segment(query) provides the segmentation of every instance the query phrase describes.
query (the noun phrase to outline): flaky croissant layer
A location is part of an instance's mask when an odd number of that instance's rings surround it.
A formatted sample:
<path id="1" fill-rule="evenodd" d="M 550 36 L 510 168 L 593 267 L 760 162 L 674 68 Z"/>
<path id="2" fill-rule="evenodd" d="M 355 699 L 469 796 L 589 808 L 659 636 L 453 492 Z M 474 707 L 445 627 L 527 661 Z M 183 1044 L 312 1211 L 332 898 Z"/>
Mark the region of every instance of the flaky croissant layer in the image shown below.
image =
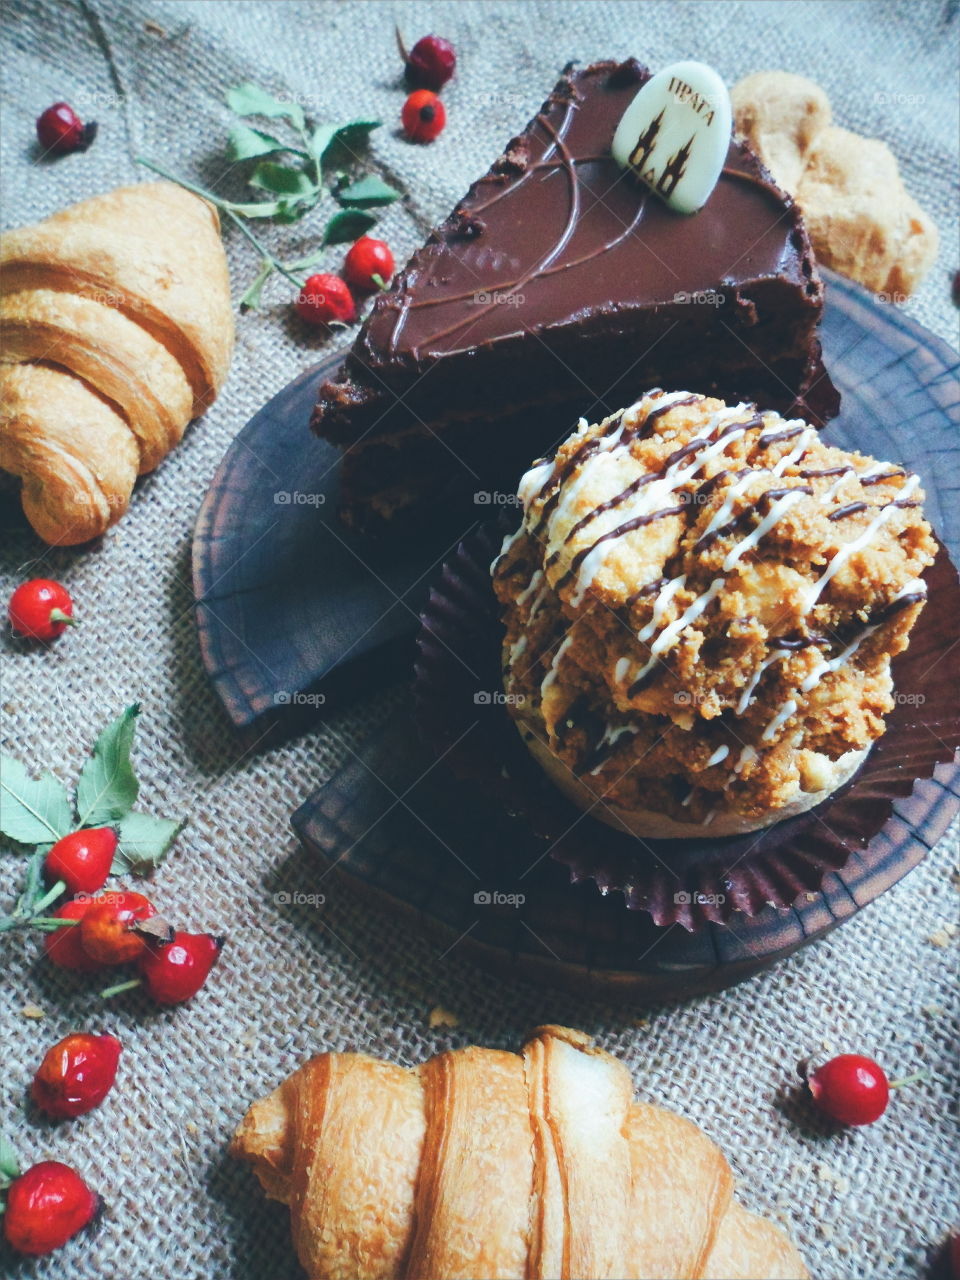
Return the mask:
<path id="1" fill-rule="evenodd" d="M 74 205 L 39 223 L 0 236 L 0 468 L 21 477 L 24 512 L 40 536 L 50 543 L 73 545 L 98 536 L 125 514 L 137 476 L 153 470 L 180 440 L 189 421 L 211 405 L 227 376 L 234 338 L 228 271 L 215 208 L 171 183 L 153 182 L 117 189 Z"/>
<path id="2" fill-rule="evenodd" d="M 409 1070 L 359 1054 L 323 1054 L 312 1059 L 247 1112 L 232 1141 L 231 1153 L 251 1163 L 267 1195 L 290 1205 L 294 1246 L 310 1280 L 684 1280 L 801 1280 L 808 1275 L 794 1246 L 778 1227 L 744 1210 L 733 1198 L 733 1175 L 721 1151 L 695 1124 L 665 1109 L 633 1101 L 632 1081 L 625 1066 L 576 1030 L 547 1025 L 536 1030 L 519 1055 L 474 1047 L 440 1054 Z"/>

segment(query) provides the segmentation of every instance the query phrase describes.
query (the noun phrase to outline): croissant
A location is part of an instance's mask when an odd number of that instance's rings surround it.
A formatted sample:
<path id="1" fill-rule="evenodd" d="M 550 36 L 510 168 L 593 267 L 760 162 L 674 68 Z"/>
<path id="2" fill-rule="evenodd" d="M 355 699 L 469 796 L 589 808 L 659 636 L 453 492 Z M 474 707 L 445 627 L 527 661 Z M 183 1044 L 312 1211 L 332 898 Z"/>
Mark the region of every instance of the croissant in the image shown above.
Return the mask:
<path id="1" fill-rule="evenodd" d="M 633 1083 L 625 1066 L 576 1030 L 549 1025 L 537 1029 L 519 1054 L 473 1047 L 441 1054 L 408 1070 L 361 1054 L 324 1054 L 313 1058 L 247 1112 L 231 1143 L 231 1154 L 251 1163 L 268 1197 L 289 1204 L 294 1246 L 310 1280 L 507 1280 L 706 1277 L 715 1280 L 801 1280 L 808 1275 L 796 1250 L 780 1228 L 746 1211 L 733 1198 L 733 1173 L 717 1146 L 694 1123 L 660 1107 L 632 1101 Z"/>
<path id="2" fill-rule="evenodd" d="M 137 475 L 152 471 L 181 438 L 189 421 L 209 408 L 225 381 L 234 342 L 228 273 L 215 208 L 171 183 L 153 182 L 116 190 L 78 203 L 37 224 L 0 236 L 0 323 L 3 341 L 0 369 L 0 467 L 21 477 L 23 509 L 36 530 L 46 541 L 73 545 L 97 536 L 125 513 Z"/>

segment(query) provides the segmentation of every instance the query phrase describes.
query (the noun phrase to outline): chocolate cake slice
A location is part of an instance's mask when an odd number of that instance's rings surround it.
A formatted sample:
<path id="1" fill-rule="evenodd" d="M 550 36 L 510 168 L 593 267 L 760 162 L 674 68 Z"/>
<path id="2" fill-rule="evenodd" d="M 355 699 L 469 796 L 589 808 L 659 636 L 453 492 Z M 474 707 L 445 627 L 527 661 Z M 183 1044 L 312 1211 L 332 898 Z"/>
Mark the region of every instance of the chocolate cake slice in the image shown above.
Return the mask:
<path id="1" fill-rule="evenodd" d="M 612 158 L 609 147 L 619 119 L 650 72 L 633 60 L 567 69 L 540 111 L 411 259 L 388 291 L 378 297 L 337 379 L 322 384 L 312 427 L 345 450 L 340 511 L 349 524 L 366 529 L 401 512 L 436 512 L 438 504 L 468 504 L 476 493 L 514 492 L 517 474 L 555 443 L 558 423 L 599 419 L 653 386 L 745 399 L 820 424 L 838 409 L 838 397 L 821 363 L 817 332 L 824 292 L 799 210 L 744 143 L 733 140 L 718 184 L 703 209 L 692 215 L 676 214 Z"/>

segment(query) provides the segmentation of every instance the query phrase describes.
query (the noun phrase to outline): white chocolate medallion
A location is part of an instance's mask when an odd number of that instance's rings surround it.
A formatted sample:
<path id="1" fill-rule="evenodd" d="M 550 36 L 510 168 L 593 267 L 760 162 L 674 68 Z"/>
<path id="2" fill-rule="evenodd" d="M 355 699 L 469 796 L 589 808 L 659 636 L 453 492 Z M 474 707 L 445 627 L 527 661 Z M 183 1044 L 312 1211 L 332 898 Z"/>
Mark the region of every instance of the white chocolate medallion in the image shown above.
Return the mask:
<path id="1" fill-rule="evenodd" d="M 656 74 L 640 89 L 621 119 L 611 145 L 612 154 L 621 166 L 632 168 L 645 184 L 678 213 L 691 214 L 703 207 L 717 183 L 727 155 L 732 130 L 732 111 L 728 89 L 716 71 L 702 62 L 688 60 L 671 64 Z"/>

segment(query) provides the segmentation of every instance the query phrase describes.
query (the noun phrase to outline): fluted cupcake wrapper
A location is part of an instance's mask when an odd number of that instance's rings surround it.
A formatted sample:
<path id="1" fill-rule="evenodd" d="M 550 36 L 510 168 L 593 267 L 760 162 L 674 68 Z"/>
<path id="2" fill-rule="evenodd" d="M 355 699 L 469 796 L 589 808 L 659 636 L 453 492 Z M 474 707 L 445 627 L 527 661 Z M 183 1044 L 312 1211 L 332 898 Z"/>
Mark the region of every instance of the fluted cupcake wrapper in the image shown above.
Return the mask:
<path id="1" fill-rule="evenodd" d="M 918 780 L 931 778 L 937 765 L 952 760 L 960 742 L 960 645 L 955 644 L 960 616 L 960 582 L 943 546 L 927 574 L 929 600 L 912 632 L 910 647 L 892 662 L 897 701 L 883 734 L 854 778 L 813 810 L 749 835 L 677 840 L 641 839 L 616 830 L 577 808 L 556 789 L 527 751 L 503 701 L 500 653 L 503 631 L 489 571 L 509 524 L 502 518 L 482 526 L 461 543 L 438 571 L 421 617 L 415 687 L 417 718 L 422 735 L 458 778 L 471 781 L 544 841 L 544 851 L 568 869 L 572 883 L 593 880 L 603 894 L 621 892 L 629 909 L 647 911 L 659 926 L 677 923 L 694 932 L 710 920 L 729 924 L 739 911 L 752 917 L 768 905 L 787 910 L 805 894 L 818 892 L 829 873 L 842 870 L 874 840 L 887 838 L 896 824 L 895 801 L 911 795 Z"/>

